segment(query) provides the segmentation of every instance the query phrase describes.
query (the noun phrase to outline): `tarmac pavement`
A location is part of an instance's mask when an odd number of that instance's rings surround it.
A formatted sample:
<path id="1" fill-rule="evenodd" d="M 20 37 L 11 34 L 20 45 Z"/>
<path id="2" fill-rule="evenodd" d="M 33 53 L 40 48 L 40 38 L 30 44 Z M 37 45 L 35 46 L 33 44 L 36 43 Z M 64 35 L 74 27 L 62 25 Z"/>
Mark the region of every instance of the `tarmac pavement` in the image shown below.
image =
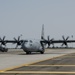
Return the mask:
<path id="1" fill-rule="evenodd" d="M 51 75 L 49 74 L 54 75 L 59 75 L 57 74 L 61 75 L 65 75 L 63 74 L 70 75 L 75 74 L 75 49 L 46 49 L 46 50 L 45 54 L 35 53 L 30 54 L 32 55 L 27 55 L 21 50 L 15 50 L 17 51 L 13 50 L 9 50 L 9 52 L 7 53 L 0 53 L 0 75 L 25 75 L 23 74 L 30 75 Z"/>

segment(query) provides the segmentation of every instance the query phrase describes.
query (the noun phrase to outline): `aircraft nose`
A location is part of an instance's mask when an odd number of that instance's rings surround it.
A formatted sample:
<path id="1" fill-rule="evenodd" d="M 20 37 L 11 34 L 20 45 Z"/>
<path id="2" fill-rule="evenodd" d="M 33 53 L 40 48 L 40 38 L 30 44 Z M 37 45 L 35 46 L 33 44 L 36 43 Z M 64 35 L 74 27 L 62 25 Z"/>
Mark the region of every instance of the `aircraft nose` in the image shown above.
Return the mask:
<path id="1" fill-rule="evenodd" d="M 21 48 L 26 49 L 31 49 L 32 48 L 32 44 L 28 43 L 24 44 L 23 43 Z"/>
<path id="2" fill-rule="evenodd" d="M 32 44 L 26 44 L 25 47 L 27 49 L 32 49 L 33 48 Z"/>
<path id="3" fill-rule="evenodd" d="M 29 45 L 27 44 L 25 44 L 25 48 L 29 48 Z"/>
<path id="4" fill-rule="evenodd" d="M 21 46 L 22 49 L 28 49 L 29 47 L 28 43 L 25 44 L 24 42 Z"/>

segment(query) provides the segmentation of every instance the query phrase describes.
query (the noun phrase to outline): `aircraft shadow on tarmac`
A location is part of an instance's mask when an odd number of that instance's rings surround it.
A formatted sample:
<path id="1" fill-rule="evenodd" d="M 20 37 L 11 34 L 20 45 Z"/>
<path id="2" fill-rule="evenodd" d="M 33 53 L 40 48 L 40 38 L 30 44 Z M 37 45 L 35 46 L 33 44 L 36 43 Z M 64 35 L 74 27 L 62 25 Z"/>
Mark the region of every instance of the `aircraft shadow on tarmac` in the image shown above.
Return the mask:
<path id="1" fill-rule="evenodd" d="M 56 53 L 58 52 L 54 53 L 54 52 L 41 54 L 38 52 L 32 52 L 31 54 L 21 53 L 17 54 L 20 55 L 41 55 L 52 54 L 66 54 L 64 53 Z"/>

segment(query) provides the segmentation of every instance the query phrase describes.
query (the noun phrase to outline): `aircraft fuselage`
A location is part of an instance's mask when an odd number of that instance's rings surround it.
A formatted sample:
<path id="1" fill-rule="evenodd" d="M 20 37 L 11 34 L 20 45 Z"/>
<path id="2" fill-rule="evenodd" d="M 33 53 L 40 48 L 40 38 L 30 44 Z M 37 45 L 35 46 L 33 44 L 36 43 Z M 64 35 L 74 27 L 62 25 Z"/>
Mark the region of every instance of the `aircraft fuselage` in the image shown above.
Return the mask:
<path id="1" fill-rule="evenodd" d="M 26 52 L 43 52 L 42 55 L 44 52 L 44 48 L 41 46 L 40 41 L 41 40 L 37 40 L 33 39 L 35 40 L 29 40 L 26 42 L 25 42 L 21 45 L 22 47 L 21 48 Z"/>

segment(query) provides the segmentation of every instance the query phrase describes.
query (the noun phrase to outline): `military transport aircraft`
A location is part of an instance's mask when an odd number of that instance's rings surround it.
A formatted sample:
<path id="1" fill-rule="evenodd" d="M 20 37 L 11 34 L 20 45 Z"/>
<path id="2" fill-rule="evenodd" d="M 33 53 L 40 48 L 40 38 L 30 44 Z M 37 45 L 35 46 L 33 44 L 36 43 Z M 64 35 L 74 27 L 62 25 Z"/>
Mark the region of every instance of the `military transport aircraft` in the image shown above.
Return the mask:
<path id="1" fill-rule="evenodd" d="M 44 39 L 44 25 L 42 25 L 42 31 L 41 40 L 32 39 L 34 40 L 30 39 L 31 40 L 20 40 L 20 35 L 17 40 L 15 37 L 14 40 L 5 40 L 5 35 L 2 40 L 0 37 L 0 39 L 1 45 L 5 45 L 5 47 L 7 43 L 17 43 L 16 47 L 16 49 L 18 45 L 21 45 L 21 47 L 26 53 L 27 54 L 31 54 L 31 52 L 41 52 L 39 53 L 43 54 L 45 50 L 45 44 L 43 43 Z"/>
<path id="2" fill-rule="evenodd" d="M 62 36 L 63 40 L 54 40 L 53 38 L 51 39 L 50 40 L 49 35 L 47 39 L 44 38 L 44 25 L 42 25 L 42 30 L 41 39 L 39 40 L 34 39 L 32 40 L 33 39 L 27 40 L 20 40 L 20 35 L 17 40 L 14 36 L 14 40 L 5 40 L 5 35 L 2 40 L 0 37 L 0 39 L 1 45 L 5 45 L 5 47 L 7 43 L 16 43 L 17 44 L 16 47 L 17 49 L 18 45 L 20 45 L 22 49 L 27 53 L 25 54 L 31 54 L 31 52 L 41 52 L 39 53 L 44 54 L 45 50 L 45 47 L 47 43 L 49 47 L 51 44 L 58 43 L 62 43 L 62 47 L 64 45 L 66 45 L 67 48 L 68 46 L 67 42 L 68 43 L 75 42 L 75 40 L 68 40 L 69 38 L 68 36 L 65 40 L 64 36 Z"/>

